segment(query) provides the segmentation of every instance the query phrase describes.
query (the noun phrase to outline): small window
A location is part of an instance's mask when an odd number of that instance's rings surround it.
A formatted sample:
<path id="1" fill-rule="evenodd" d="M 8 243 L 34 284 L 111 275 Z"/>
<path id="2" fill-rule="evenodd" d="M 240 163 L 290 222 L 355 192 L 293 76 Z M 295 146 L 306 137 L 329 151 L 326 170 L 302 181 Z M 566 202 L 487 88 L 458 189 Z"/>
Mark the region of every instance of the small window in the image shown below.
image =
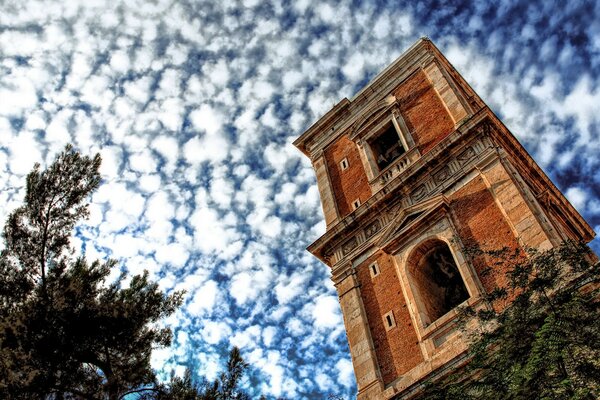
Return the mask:
<path id="1" fill-rule="evenodd" d="M 386 331 L 388 331 L 395 327 L 396 325 L 393 313 L 393 311 L 390 311 L 383 316 L 384 324 Z"/>
<path id="2" fill-rule="evenodd" d="M 369 270 L 371 277 L 372 278 L 373 278 L 380 274 L 380 270 L 377 262 L 373 262 L 373 263 L 369 265 Z"/>
<path id="3" fill-rule="evenodd" d="M 359 199 L 357 199 L 352 202 L 352 206 L 353 210 L 356 210 L 361 204 Z"/>
<path id="4" fill-rule="evenodd" d="M 349 165 L 348 162 L 347 158 L 344 158 L 339 164 L 342 171 L 347 169 Z"/>
<path id="5" fill-rule="evenodd" d="M 399 135 L 394 124 L 390 122 L 385 129 L 373 139 L 368 142 L 369 145 L 372 151 L 375 162 L 380 171 L 381 171 L 393 163 L 392 162 L 401 156 L 406 152 Z"/>

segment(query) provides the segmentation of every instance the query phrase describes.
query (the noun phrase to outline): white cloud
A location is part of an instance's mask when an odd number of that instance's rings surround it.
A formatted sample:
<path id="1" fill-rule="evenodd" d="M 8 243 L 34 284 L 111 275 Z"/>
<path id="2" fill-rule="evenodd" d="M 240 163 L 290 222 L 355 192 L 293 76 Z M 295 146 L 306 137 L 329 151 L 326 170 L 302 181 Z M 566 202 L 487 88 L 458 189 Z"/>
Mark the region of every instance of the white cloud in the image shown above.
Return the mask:
<path id="1" fill-rule="evenodd" d="M 337 381 L 341 383 L 342 385 L 347 386 L 351 386 L 354 382 L 354 372 L 352 364 L 348 359 L 340 359 L 336 364 L 336 368 L 338 371 L 338 376 Z"/>
<path id="2" fill-rule="evenodd" d="M 157 136 L 153 141 L 151 147 L 156 151 L 163 157 L 171 164 L 175 163 L 178 157 L 179 151 L 179 146 L 177 141 L 175 138 L 166 136 Z"/>
<path id="3" fill-rule="evenodd" d="M 315 326 L 318 328 L 333 328 L 337 326 L 341 326 L 342 322 L 337 299 L 333 296 L 321 295 L 315 301 L 314 307 L 312 311 L 312 315 L 314 319 Z"/>
<path id="4" fill-rule="evenodd" d="M 191 315 L 198 316 L 213 309 L 217 298 L 219 289 L 217 282 L 210 280 L 206 282 L 197 290 L 191 295 L 191 301 L 187 305 L 186 309 Z"/>
<path id="5" fill-rule="evenodd" d="M 280 305 L 289 303 L 302 294 L 305 293 L 305 285 L 307 277 L 300 274 L 296 274 L 287 282 L 282 282 L 278 283 L 275 287 L 275 294 L 278 301 Z"/>
<path id="6" fill-rule="evenodd" d="M 110 60 L 110 64 L 113 69 L 118 73 L 122 73 L 126 72 L 129 68 L 129 58 L 126 52 L 122 50 L 120 50 L 113 53 Z"/>
<path id="7" fill-rule="evenodd" d="M 277 328 L 273 326 L 266 326 L 268 327 L 264 328 L 262 334 L 263 338 L 263 342 L 265 346 L 270 347 L 272 345 L 275 338 L 277 334 Z"/>
<path id="8" fill-rule="evenodd" d="M 1 115 L 18 115 L 24 109 L 28 109 L 34 106 L 37 102 L 37 97 L 36 90 L 32 82 L 26 76 L 24 70 L 22 73 L 14 75 L 10 77 L 10 83 L 6 85 L 0 85 L 0 98 L 4 99 L 3 101 L 3 105 L 0 110 Z"/>
<path id="9" fill-rule="evenodd" d="M 223 124 L 223 117 L 220 112 L 215 109 L 209 105 L 203 103 L 199 108 L 195 110 L 190 113 L 190 119 L 197 130 L 203 131 L 212 136 L 220 132 L 221 128 Z"/>
<path id="10" fill-rule="evenodd" d="M 587 193 L 582 188 L 576 187 L 571 187 L 564 193 L 567 198 L 580 212 L 583 211 L 588 197 Z"/>
<path id="11" fill-rule="evenodd" d="M 252 282 L 252 276 L 248 273 L 244 272 L 234 276 L 231 281 L 231 285 L 230 292 L 231 296 L 235 299 L 238 304 L 244 304 L 250 299 L 256 296 L 255 289 L 251 286 Z"/>
<path id="12" fill-rule="evenodd" d="M 11 142 L 9 159 L 8 164 L 11 172 L 17 175 L 24 175 L 30 172 L 36 162 L 40 162 L 42 159 L 42 155 L 40 149 L 40 144 L 35 140 L 34 135 L 28 132 L 23 132 Z"/>
<path id="13" fill-rule="evenodd" d="M 150 93 L 149 92 L 151 83 L 152 83 L 150 76 L 144 76 L 132 81 L 128 81 L 123 85 L 126 95 L 131 99 L 139 103 L 145 103 L 148 101 Z"/>
<path id="14" fill-rule="evenodd" d="M 171 243 L 157 248 L 155 257 L 158 262 L 162 264 L 168 264 L 174 267 L 179 268 L 183 267 L 186 263 L 189 257 L 189 253 L 187 248 L 181 244 L 177 243 Z"/>
<path id="15" fill-rule="evenodd" d="M 205 135 L 201 137 L 194 137 L 185 143 L 183 151 L 186 161 L 194 166 L 206 161 L 218 162 L 224 160 L 227 156 L 229 149 L 229 144 L 225 138 L 220 136 L 211 136 Z"/>
<path id="16" fill-rule="evenodd" d="M 365 58 L 358 52 L 351 55 L 346 64 L 342 69 L 342 72 L 346 75 L 349 80 L 353 81 L 358 80 L 363 77 L 365 64 Z"/>
<path id="17" fill-rule="evenodd" d="M 598 124 L 600 121 L 598 114 L 598 104 L 600 104 L 600 85 L 595 87 L 592 80 L 589 75 L 584 75 L 579 79 L 571 92 L 565 97 L 563 102 L 555 110 L 559 116 L 569 115 L 575 117 L 578 129 L 581 134 L 578 141 L 580 145 L 586 146 L 590 144 L 591 135 L 590 128 L 594 123 Z"/>
<path id="18" fill-rule="evenodd" d="M 224 322 L 218 321 L 206 321 L 201 331 L 202 337 L 207 343 L 212 345 L 217 344 L 222 340 L 230 336 L 232 331 L 228 324 Z"/>

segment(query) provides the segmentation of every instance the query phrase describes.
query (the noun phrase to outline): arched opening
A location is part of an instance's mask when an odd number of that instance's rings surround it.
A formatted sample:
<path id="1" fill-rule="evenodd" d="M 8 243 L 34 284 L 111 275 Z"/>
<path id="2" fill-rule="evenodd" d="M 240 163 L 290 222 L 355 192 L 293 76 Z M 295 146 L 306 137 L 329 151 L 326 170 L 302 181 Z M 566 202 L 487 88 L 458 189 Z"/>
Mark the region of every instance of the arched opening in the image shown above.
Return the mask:
<path id="1" fill-rule="evenodd" d="M 469 298 L 469 295 L 449 247 L 445 242 L 437 239 L 430 239 L 420 245 L 413 251 L 408 260 L 408 271 L 411 281 L 411 285 L 416 292 L 415 296 L 419 307 L 422 321 L 425 326 L 430 324 Z"/>

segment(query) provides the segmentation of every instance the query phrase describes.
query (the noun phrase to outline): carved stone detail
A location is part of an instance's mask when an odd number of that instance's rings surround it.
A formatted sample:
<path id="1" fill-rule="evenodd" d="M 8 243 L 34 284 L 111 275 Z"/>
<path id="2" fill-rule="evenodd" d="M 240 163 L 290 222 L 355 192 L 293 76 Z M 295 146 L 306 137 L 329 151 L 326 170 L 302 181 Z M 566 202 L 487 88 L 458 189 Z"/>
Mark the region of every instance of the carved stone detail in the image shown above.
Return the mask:
<path id="1" fill-rule="evenodd" d="M 333 249 L 330 248 L 323 252 L 323 257 L 330 266 L 333 259 L 334 253 Z"/>
<path id="2" fill-rule="evenodd" d="M 368 225 L 365 229 L 365 235 L 367 239 L 371 237 L 377 233 L 380 229 L 380 224 L 378 220 L 377 220 L 372 223 Z"/>
<path id="3" fill-rule="evenodd" d="M 471 158 L 475 156 L 476 152 L 472 146 L 468 146 L 457 158 L 457 160 L 461 166 L 462 166 L 468 162 Z"/>
<path id="4" fill-rule="evenodd" d="M 345 256 L 355 248 L 357 247 L 358 243 L 357 239 L 358 238 L 354 237 L 352 238 L 342 245 L 342 252 Z"/>
<path id="5" fill-rule="evenodd" d="M 424 198 L 428 192 L 425 184 L 422 184 L 414 190 L 412 192 L 410 197 L 416 202 Z"/>
<path id="6" fill-rule="evenodd" d="M 447 166 L 445 166 L 434 174 L 433 177 L 434 182 L 438 185 L 443 183 L 451 174 L 450 168 Z"/>

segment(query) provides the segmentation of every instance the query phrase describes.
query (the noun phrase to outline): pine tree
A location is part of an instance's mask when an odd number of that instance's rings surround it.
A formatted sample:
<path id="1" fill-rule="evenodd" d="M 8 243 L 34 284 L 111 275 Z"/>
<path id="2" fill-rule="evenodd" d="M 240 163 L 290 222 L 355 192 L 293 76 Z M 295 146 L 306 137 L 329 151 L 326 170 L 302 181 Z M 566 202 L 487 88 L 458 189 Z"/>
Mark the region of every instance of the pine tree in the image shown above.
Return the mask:
<path id="1" fill-rule="evenodd" d="M 250 400 L 249 396 L 240 386 L 242 378 L 249 365 L 241 356 L 240 351 L 237 347 L 233 347 L 230 352 L 225 370 L 219 374 L 218 378 L 211 382 L 205 380 L 198 384 L 192 377 L 191 370 L 187 369 L 182 377 L 172 375 L 168 383 L 160 385 L 157 390 L 141 392 L 137 400 Z"/>
<path id="2" fill-rule="evenodd" d="M 68 146 L 44 172 L 37 164 L 28 176 L 24 204 L 9 215 L 3 233 L 5 248 L 0 254 L 0 398 L 13 399 L 50 398 L 119 399 L 129 391 L 154 385 L 155 378 L 149 363 L 152 347 L 169 345 L 171 338 L 170 328 L 158 328 L 155 323 L 174 312 L 181 303 L 182 293 L 165 296 L 146 274 L 132 277 L 128 287 L 123 287 L 124 276 L 111 283 L 106 280 L 117 262 L 113 260 L 88 262 L 84 257 L 75 257 L 69 242 L 76 223 L 89 215 L 87 200 L 100 183 L 100 156 L 85 157 Z"/>
<path id="3" fill-rule="evenodd" d="M 544 252 L 530 251 L 526 258 L 523 253 L 517 252 L 511 254 L 506 251 L 485 252 L 487 256 L 496 258 L 495 266 L 508 264 L 508 286 L 492 291 L 486 298 L 487 307 L 483 309 L 462 308 L 463 333 L 471 340 L 468 365 L 440 382 L 430 383 L 421 399 L 557 399 L 597 399 L 600 395 L 600 270 L 596 257 L 585 244 L 568 242 L 560 246 Z M 466 321 L 477 321 L 478 330 Z M 476 257 L 484 253 L 476 250 L 470 253 Z"/>

